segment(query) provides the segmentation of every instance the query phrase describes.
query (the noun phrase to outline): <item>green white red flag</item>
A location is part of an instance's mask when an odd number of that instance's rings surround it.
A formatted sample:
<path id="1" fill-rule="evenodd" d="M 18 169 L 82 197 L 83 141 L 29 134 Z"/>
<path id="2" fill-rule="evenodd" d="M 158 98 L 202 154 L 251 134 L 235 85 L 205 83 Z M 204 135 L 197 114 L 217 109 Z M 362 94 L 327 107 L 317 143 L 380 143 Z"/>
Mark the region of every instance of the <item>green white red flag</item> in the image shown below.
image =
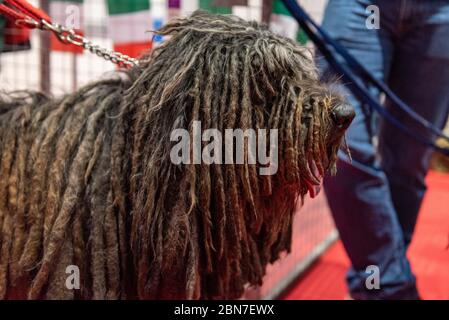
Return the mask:
<path id="1" fill-rule="evenodd" d="M 113 42 L 114 50 L 133 57 L 139 57 L 145 51 L 151 48 L 153 35 L 149 32 L 152 28 L 151 10 L 151 5 L 149 0 L 107 0 L 108 15 L 108 33 Z"/>

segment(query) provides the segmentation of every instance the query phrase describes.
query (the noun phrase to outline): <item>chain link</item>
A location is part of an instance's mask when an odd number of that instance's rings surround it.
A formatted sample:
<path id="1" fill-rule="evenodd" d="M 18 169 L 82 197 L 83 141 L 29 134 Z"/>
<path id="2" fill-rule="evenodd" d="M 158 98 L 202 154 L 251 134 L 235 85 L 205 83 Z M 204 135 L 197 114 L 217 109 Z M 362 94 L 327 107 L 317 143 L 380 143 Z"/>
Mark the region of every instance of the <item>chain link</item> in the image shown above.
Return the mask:
<path id="1" fill-rule="evenodd" d="M 43 30 L 47 30 L 53 32 L 60 41 L 65 44 L 70 44 L 81 47 L 100 57 L 104 59 L 120 66 L 121 67 L 129 67 L 138 66 L 139 63 L 138 60 L 122 53 L 106 49 L 94 44 L 83 36 L 77 33 L 72 29 L 70 29 L 55 23 L 50 23 L 45 20 L 41 20 L 39 28 Z"/>

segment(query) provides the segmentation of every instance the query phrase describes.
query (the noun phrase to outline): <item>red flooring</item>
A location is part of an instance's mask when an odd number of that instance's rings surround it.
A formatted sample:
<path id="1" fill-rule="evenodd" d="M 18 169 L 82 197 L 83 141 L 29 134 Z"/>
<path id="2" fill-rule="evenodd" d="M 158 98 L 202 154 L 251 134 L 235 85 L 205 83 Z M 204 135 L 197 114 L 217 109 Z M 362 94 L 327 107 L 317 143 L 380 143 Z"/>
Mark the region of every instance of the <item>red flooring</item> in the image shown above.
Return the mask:
<path id="1" fill-rule="evenodd" d="M 430 172 L 427 179 L 429 189 L 424 200 L 422 210 L 419 217 L 414 238 L 409 250 L 409 256 L 413 270 L 417 277 L 418 288 L 423 299 L 449 299 L 449 175 L 435 172 Z M 344 278 L 349 261 L 339 240 L 303 275 L 286 295 L 284 299 L 315 300 L 334 300 L 345 299 L 348 294 Z"/>

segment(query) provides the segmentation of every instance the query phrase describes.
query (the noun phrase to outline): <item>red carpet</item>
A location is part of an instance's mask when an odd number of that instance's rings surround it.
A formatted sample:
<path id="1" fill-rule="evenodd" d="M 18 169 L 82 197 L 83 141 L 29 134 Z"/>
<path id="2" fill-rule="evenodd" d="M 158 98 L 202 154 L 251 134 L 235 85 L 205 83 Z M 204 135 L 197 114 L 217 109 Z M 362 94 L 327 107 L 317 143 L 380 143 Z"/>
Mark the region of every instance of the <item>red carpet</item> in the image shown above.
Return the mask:
<path id="1" fill-rule="evenodd" d="M 430 172 L 427 179 L 429 189 L 424 200 L 422 210 L 419 217 L 413 241 L 409 250 L 409 257 L 418 282 L 418 288 L 423 299 L 449 299 L 449 179 L 449 175 L 435 172 Z M 348 294 L 344 278 L 349 261 L 339 240 L 303 275 L 286 295 L 284 299 L 316 299 L 320 300 L 327 299 L 335 300 L 344 299 Z"/>

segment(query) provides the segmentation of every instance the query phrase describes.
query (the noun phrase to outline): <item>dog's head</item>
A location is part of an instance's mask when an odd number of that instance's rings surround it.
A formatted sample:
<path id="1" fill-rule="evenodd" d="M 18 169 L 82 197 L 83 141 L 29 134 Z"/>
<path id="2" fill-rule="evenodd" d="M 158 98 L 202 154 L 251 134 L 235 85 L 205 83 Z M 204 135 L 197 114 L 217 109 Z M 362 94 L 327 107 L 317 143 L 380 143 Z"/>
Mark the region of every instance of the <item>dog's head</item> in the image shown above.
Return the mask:
<path id="1" fill-rule="evenodd" d="M 303 109 L 303 114 L 301 118 L 302 130 L 312 136 L 305 141 L 306 147 L 309 151 L 305 157 L 306 159 L 302 173 L 304 172 L 302 188 L 302 194 L 308 191 L 312 198 L 316 196 L 320 189 L 320 185 L 324 176 L 328 173 L 335 174 L 336 170 L 336 162 L 338 150 L 340 149 L 345 132 L 355 116 L 355 112 L 352 106 L 347 103 L 345 98 L 335 89 L 333 85 L 316 81 L 311 87 L 311 92 L 307 94 L 309 99 L 301 100 L 302 106 L 297 106 Z"/>
<path id="2" fill-rule="evenodd" d="M 131 192 L 133 212 L 132 242 L 139 275 L 140 295 L 152 297 L 201 298 L 209 297 L 234 298 L 241 294 L 246 283 L 260 284 L 267 263 L 276 260 L 280 252 L 289 249 L 292 218 L 298 198 L 302 198 L 309 191 L 313 197 L 326 172 L 333 169 L 342 138 L 354 115 L 354 111 L 341 96 L 320 82 L 310 51 L 295 42 L 272 33 L 265 26 L 230 16 L 212 15 L 197 11 L 189 18 L 172 21 L 158 32 L 167 40 L 141 61 L 142 71 L 125 98 L 135 119 L 133 131 L 135 135 Z M 238 131 L 244 135 L 245 144 L 239 157 Z M 249 142 L 256 142 L 255 149 Z M 229 136 L 226 130 L 234 130 Z"/>

